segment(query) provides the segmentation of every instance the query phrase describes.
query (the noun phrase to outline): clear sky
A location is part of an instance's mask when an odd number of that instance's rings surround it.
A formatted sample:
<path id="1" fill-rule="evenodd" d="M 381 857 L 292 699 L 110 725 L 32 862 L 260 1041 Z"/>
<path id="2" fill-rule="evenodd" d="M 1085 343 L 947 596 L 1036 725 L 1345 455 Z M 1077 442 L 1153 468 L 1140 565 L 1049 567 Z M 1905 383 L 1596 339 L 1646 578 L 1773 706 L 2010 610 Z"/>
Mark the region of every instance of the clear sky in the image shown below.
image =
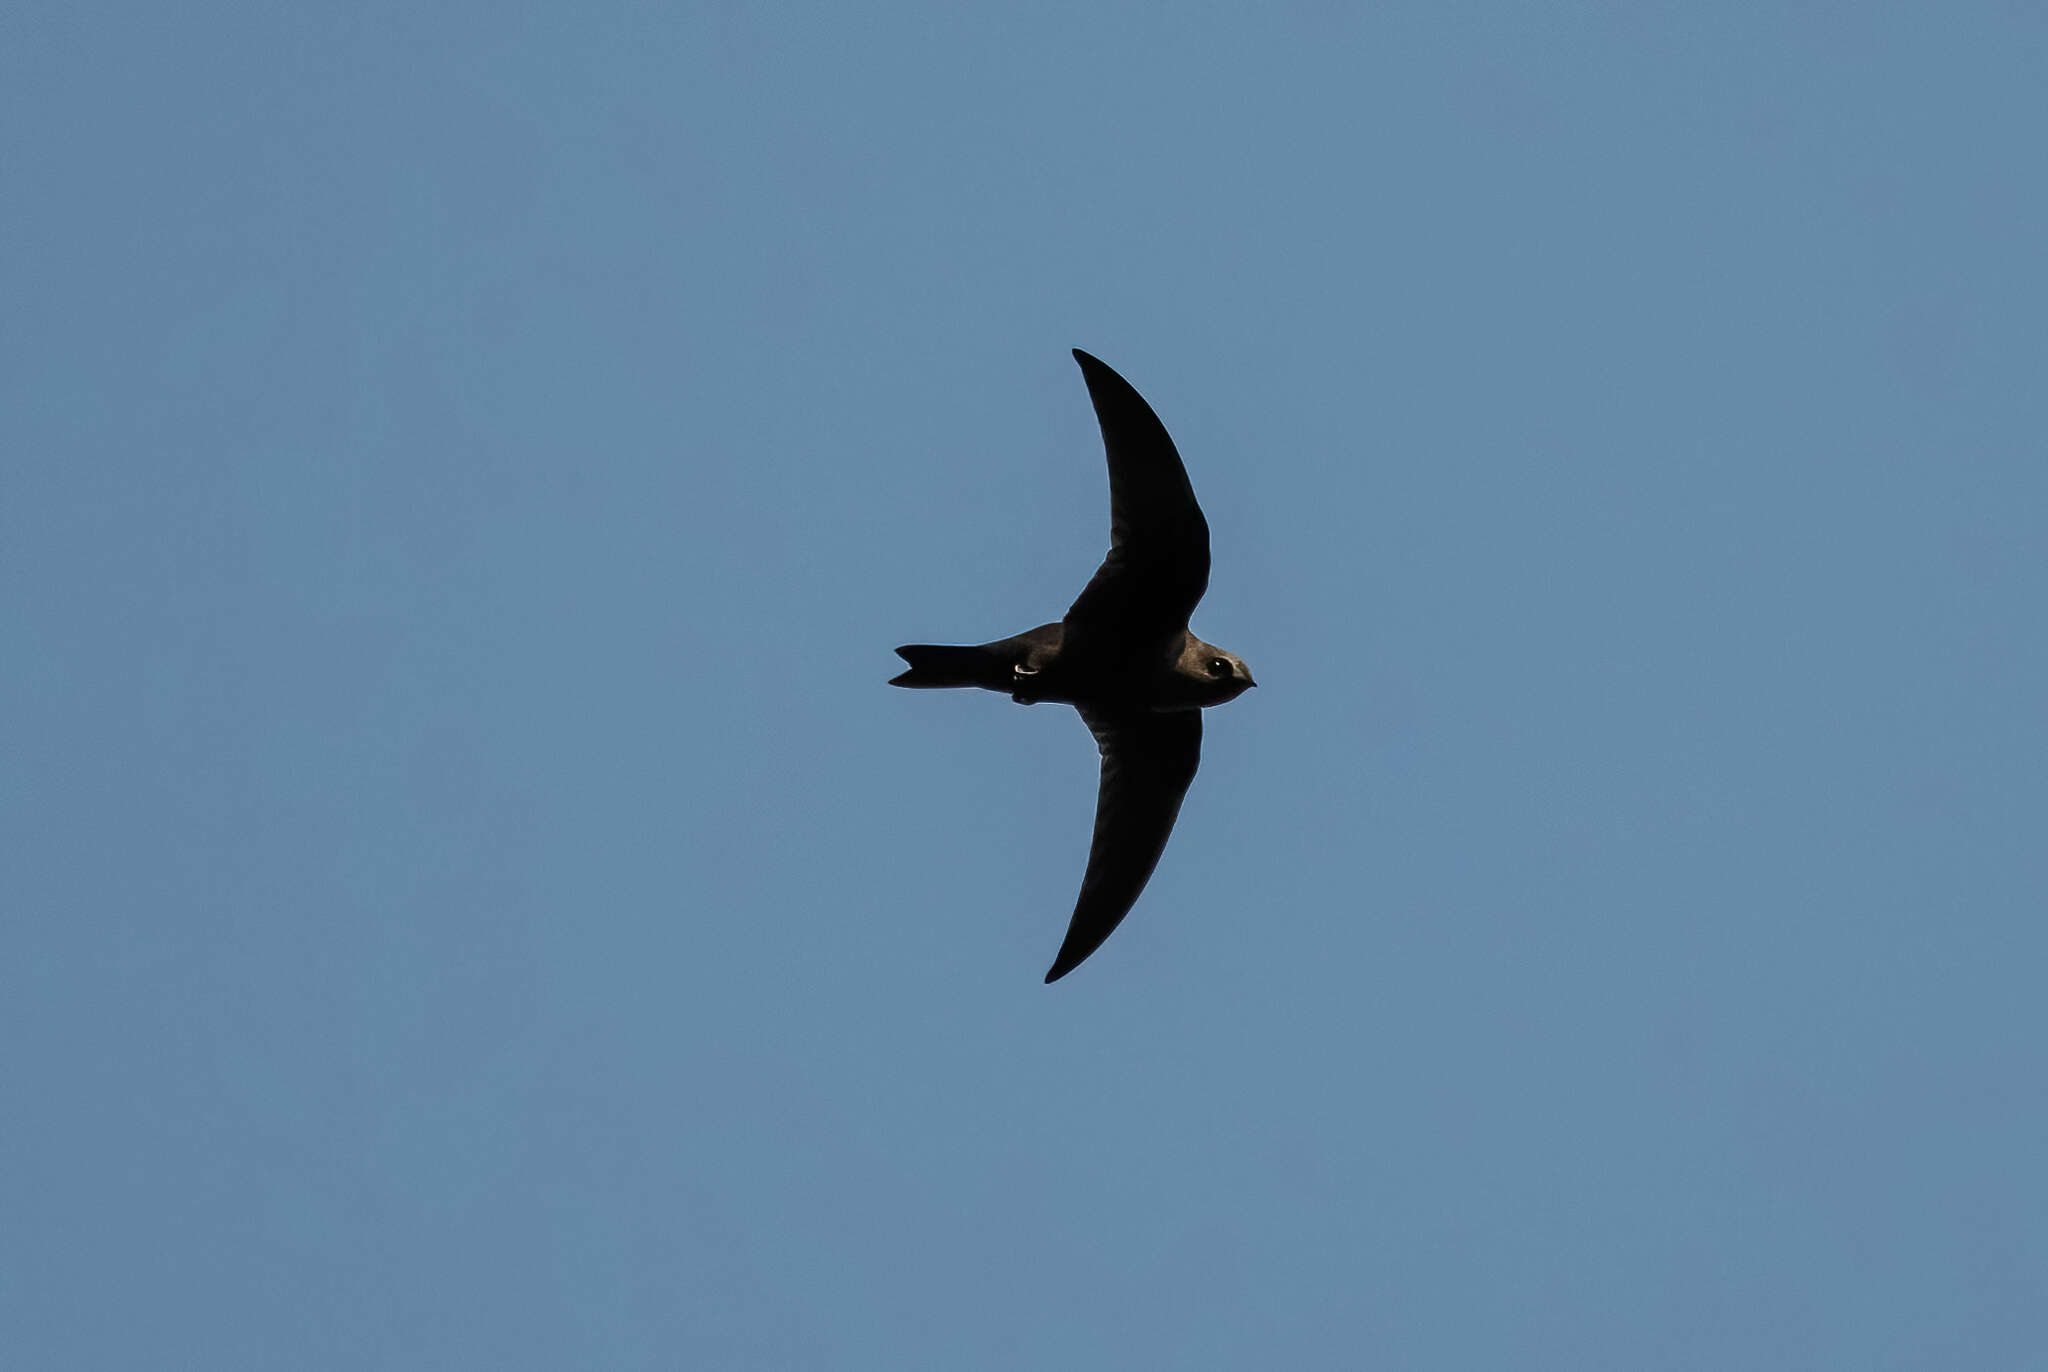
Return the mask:
<path id="1" fill-rule="evenodd" d="M 2026 1368 L 2048 1347 L 2048 556 L 2048 18 L 2033 4 L 525 5 L 29 4 L 0 21 L 0 643 L 0 914 L 0 1322 L 12 1367 L 44 1369 Z M 1106 548 L 1105 470 L 1073 346 L 1123 371 L 1175 434 L 1214 532 L 1214 581 L 1194 628 L 1249 660 L 1261 689 L 1209 715 L 1204 765 L 1151 890 L 1101 953 L 1046 987 L 1088 846 L 1096 754 L 1071 710 L 885 687 L 898 642 L 983 640 L 1059 617 Z"/>

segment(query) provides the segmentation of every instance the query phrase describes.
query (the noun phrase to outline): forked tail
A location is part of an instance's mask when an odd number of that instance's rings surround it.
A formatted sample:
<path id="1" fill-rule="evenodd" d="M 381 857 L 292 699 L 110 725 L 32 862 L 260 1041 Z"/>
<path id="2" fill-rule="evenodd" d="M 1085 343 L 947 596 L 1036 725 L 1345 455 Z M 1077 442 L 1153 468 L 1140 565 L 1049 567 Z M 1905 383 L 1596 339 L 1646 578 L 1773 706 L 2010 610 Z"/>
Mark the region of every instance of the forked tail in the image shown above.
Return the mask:
<path id="1" fill-rule="evenodd" d="M 905 645 L 894 650 L 909 664 L 909 669 L 893 678 L 889 684 L 913 688 L 937 688 L 990 686 L 992 672 L 998 675 L 1003 664 L 985 646 Z M 997 682 L 992 689 L 1009 689 L 1006 683 Z"/>

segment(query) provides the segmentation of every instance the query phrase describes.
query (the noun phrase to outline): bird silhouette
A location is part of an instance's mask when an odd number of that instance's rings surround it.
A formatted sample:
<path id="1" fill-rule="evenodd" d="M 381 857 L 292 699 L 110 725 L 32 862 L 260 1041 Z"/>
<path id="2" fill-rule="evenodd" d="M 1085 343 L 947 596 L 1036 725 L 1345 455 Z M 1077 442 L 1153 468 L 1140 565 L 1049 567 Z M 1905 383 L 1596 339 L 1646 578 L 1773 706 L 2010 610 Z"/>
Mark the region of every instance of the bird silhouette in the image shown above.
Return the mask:
<path id="1" fill-rule="evenodd" d="M 1199 764 L 1203 708 L 1226 703 L 1256 684 L 1242 659 L 1191 634 L 1188 620 L 1206 590 L 1210 571 L 1209 530 L 1175 446 L 1151 407 L 1117 372 L 1078 348 L 1075 353 L 1101 427 L 1109 472 L 1111 547 L 1100 567 L 1061 620 L 1011 637 L 973 646 L 905 645 L 895 650 L 910 666 L 889 684 L 915 688 L 976 687 L 1003 692 L 1019 703 L 1056 702 L 1073 705 L 1097 742 L 1102 762 L 1096 816 L 1087 867 L 1066 936 L 1044 980 L 1058 981 L 1100 947 L 1132 908 L 1157 865 Z"/>

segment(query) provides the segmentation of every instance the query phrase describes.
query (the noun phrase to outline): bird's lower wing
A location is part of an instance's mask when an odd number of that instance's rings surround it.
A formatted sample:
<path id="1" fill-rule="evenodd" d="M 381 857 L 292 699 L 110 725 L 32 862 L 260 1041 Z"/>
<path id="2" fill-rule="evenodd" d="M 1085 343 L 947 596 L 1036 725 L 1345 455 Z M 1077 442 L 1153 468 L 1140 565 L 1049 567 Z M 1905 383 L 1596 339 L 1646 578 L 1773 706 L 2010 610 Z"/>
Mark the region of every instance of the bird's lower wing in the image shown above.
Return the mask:
<path id="1" fill-rule="evenodd" d="M 1172 830 L 1186 792 L 1199 765 L 1202 726 L 1200 710 L 1109 714 L 1084 709 L 1081 716 L 1097 740 L 1102 759 L 1097 813 L 1087 869 L 1066 938 L 1045 979 L 1049 984 L 1073 970 L 1105 941 L 1129 911 L 1149 880 Z"/>

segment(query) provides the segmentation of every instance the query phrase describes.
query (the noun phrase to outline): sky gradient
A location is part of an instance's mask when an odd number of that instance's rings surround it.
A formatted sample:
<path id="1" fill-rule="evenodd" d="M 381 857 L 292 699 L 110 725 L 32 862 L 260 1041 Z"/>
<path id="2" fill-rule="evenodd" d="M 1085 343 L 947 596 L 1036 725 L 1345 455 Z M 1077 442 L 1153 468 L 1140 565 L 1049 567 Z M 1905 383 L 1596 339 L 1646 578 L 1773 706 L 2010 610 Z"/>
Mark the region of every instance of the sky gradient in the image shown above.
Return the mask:
<path id="1" fill-rule="evenodd" d="M 2031 6 L 1346 4 L 1014 7 L 599 4 L 17 6 L 0 26 L 0 642 L 0 905 L 9 929 L 0 986 L 0 1325 L 16 1366 L 42 1368 L 2028 1368 L 2048 1345 L 2048 649 L 2048 256 L 2048 19 Z M 1148 895 L 1084 968 L 1044 987 L 1086 859 L 1096 754 L 1071 710 L 885 687 L 898 642 L 982 641 L 1058 617 L 1107 546 L 1105 469 L 1073 346 L 1123 372 L 1175 435 L 1213 531 L 1214 580 L 1193 627 L 1248 660 L 1261 689 L 1209 714 L 1203 766 Z"/>

